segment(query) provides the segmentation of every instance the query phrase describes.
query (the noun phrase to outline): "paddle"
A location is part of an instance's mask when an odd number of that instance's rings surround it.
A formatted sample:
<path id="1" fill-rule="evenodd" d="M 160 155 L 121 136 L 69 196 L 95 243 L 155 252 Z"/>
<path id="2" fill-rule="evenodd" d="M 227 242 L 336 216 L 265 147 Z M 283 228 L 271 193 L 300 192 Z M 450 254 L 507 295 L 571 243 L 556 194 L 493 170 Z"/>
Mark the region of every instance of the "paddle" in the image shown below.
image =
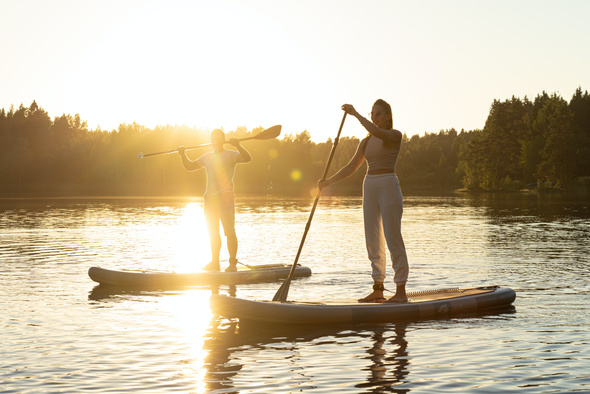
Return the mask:
<path id="1" fill-rule="evenodd" d="M 277 301 L 286 302 L 291 280 L 294 274 L 301 251 L 307 234 L 309 230 L 312 219 L 321 194 L 321 188 L 318 188 L 315 200 L 307 223 L 305 229 L 296 257 L 288 276 L 282 284 L 274 296 L 272 301 Z M 325 181 L 329 167 L 335 152 L 347 113 L 345 112 L 342 119 L 340 127 L 329 156 L 321 181 Z"/>
<path id="2" fill-rule="evenodd" d="M 253 139 L 262 140 L 270 139 L 278 137 L 280 135 L 282 126 L 280 125 L 275 125 L 261 132 L 254 136 L 243 138 L 237 139 L 240 141 L 244 141 Z M 138 158 L 139 159 L 150 156 L 173 153 L 179 151 L 176 149 L 172 149 L 174 150 L 170 150 L 152 153 L 146 154 L 139 153 Z M 203 144 L 185 148 L 185 150 L 190 150 L 205 147 L 212 146 L 208 142 L 207 144 Z M 229 143 L 229 141 L 225 141 L 225 143 Z"/>

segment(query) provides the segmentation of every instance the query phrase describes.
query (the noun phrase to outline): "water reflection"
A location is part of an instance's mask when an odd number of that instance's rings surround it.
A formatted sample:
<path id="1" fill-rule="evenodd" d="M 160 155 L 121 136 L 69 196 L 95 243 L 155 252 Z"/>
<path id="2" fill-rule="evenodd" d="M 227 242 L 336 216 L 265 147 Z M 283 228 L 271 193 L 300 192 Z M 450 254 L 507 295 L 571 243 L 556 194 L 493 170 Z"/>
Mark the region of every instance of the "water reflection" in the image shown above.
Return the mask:
<path id="1" fill-rule="evenodd" d="M 91 226 L 107 227 L 121 225 L 156 224 L 175 217 L 181 218 L 186 207 L 192 204 L 198 204 L 203 200 L 188 198 L 160 198 L 156 199 L 142 198 L 88 198 L 84 199 L 56 198 L 49 198 L 45 199 L 0 199 L 0 228 L 81 228 Z"/>
<path id="2" fill-rule="evenodd" d="M 370 372 L 366 383 L 357 384 L 355 387 L 362 388 L 371 387 L 370 392 L 380 393 L 384 391 L 398 393 L 406 393 L 410 391 L 409 389 L 396 388 L 392 386 L 401 385 L 406 379 L 408 374 L 408 367 L 410 360 L 407 349 L 408 345 L 406 338 L 406 329 L 407 325 L 403 323 L 394 324 L 393 331 L 383 328 L 373 329 L 372 339 L 375 344 L 367 352 L 372 363 L 369 368 Z M 388 355 L 387 345 L 393 346 Z"/>
<path id="3" fill-rule="evenodd" d="M 381 392 L 408 393 L 409 389 L 403 387 L 404 383 L 410 381 L 408 376 L 412 359 L 407 338 L 408 327 L 417 324 L 408 322 L 381 324 L 334 325 L 326 326 L 260 324 L 227 319 L 212 315 L 207 306 L 208 290 L 161 291 L 134 290 L 99 285 L 94 288 L 89 297 L 96 307 L 107 308 L 125 302 L 135 310 L 142 310 L 146 314 L 152 309 L 157 309 L 164 325 L 170 329 L 159 333 L 166 335 L 168 341 L 177 336 L 177 343 L 185 343 L 186 352 L 182 364 L 182 375 L 197 389 L 193 392 L 232 392 L 264 389 L 264 377 L 271 376 L 270 381 L 273 385 L 288 386 L 289 390 L 315 387 L 319 375 L 324 379 L 340 379 L 344 370 L 367 371 L 363 379 L 360 373 L 354 387 L 376 393 Z M 457 325 L 461 320 L 475 322 L 484 318 L 504 319 L 515 311 L 513 306 L 492 312 L 466 314 L 455 317 Z M 341 349 L 343 358 L 334 362 L 335 354 L 325 353 L 322 348 Z M 133 305 L 136 301 L 158 301 L 142 308 Z M 229 288 L 229 294 L 235 296 L 236 286 Z M 220 288 L 213 288 L 212 292 L 218 292 Z"/>
<path id="4" fill-rule="evenodd" d="M 152 288 L 143 286 L 138 288 L 127 286 L 122 286 L 98 284 L 88 293 L 88 301 L 115 301 L 123 299 L 131 299 L 139 296 L 156 297 L 180 295 L 184 294 L 188 291 L 195 290 L 202 290 L 207 291 L 207 294 L 218 294 L 222 286 L 218 285 L 206 286 L 197 286 L 189 287 L 189 290 L 175 288 L 165 289 L 159 286 Z M 224 285 L 223 287 L 229 296 L 236 297 L 236 285 Z"/>
<path id="5" fill-rule="evenodd" d="M 115 391 L 124 387 L 131 392 L 290 392 L 311 389 L 322 392 L 405 392 L 409 391 L 436 392 L 466 391 L 513 392 L 528 386 L 533 391 L 573 392 L 588 389 L 588 275 L 590 227 L 588 199 L 574 200 L 564 196 L 453 196 L 406 197 L 403 227 L 412 259 L 412 290 L 446 287 L 498 284 L 514 288 L 518 294 L 515 306 L 499 315 L 457 317 L 452 320 L 350 327 L 260 327 L 219 319 L 203 308 L 211 292 L 222 291 L 241 298 L 270 299 L 279 287 L 279 282 L 234 287 L 186 289 L 176 291 L 120 289 L 98 286 L 87 277 L 88 267 L 99 264 L 107 268 L 177 270 L 179 260 L 186 260 L 194 271 L 208 256 L 198 256 L 198 242 L 177 237 L 181 230 L 198 236 L 195 222 L 202 211 L 200 199 L 109 199 L 13 201 L 0 200 L 0 298 L 5 367 L 0 374 L 0 385 L 8 392 L 33 391 L 50 383 L 55 391 Z M 292 284 L 289 298 L 300 300 L 327 300 L 364 295 L 370 281 L 362 231 L 360 198 L 322 198 L 300 261 L 314 270 L 312 276 Z M 237 209 L 241 253 L 246 264 L 292 263 L 313 199 L 238 197 Z M 190 257 L 181 250 L 181 244 L 193 244 Z M 202 249 L 209 253 L 207 238 Z"/>
<path id="6" fill-rule="evenodd" d="M 246 212 L 246 211 L 258 213 L 285 212 L 304 212 L 309 213 L 314 200 L 315 195 L 308 198 L 285 198 L 274 196 L 261 197 L 257 196 L 241 196 L 236 198 L 236 208 Z M 321 206 L 329 207 L 336 207 L 340 208 L 357 207 L 361 204 L 361 197 L 352 196 L 350 197 L 336 197 L 324 196 L 320 201 Z"/>
<path id="7" fill-rule="evenodd" d="M 488 237 L 489 249 L 494 260 L 509 259 L 514 263 L 516 259 L 521 260 L 520 264 L 513 264 L 512 277 L 524 277 L 526 273 L 537 272 L 540 278 L 546 272 L 551 272 L 556 276 L 577 277 L 571 273 L 582 274 L 587 271 L 590 234 L 590 199 L 586 196 L 548 193 L 539 195 L 535 194 L 520 194 L 489 197 L 483 196 L 470 198 L 470 202 L 478 201 L 486 206 L 486 216 L 488 220 Z M 555 287 L 561 287 L 562 283 L 555 283 Z M 543 265 L 537 264 L 540 260 L 544 261 Z"/>
<path id="8" fill-rule="evenodd" d="M 399 322 L 395 323 L 342 325 L 289 325 L 251 322 L 214 317 L 207 331 L 203 345 L 207 355 L 205 359 L 207 390 L 227 393 L 243 389 L 256 391 L 259 387 L 244 385 L 250 378 L 260 381 L 259 370 L 277 385 L 283 380 L 291 392 L 316 387 L 319 373 L 324 380 L 339 379 L 345 374 L 355 374 L 351 370 L 366 371 L 365 380 L 353 386 L 374 393 L 390 392 L 397 393 L 409 393 L 411 388 L 404 388 L 404 383 L 411 381 L 409 376 L 412 359 L 407 333 L 408 328 L 429 323 Z M 470 322 L 475 325 L 486 319 L 504 320 L 517 313 L 513 305 L 484 312 L 468 313 L 455 316 L 453 322 L 446 319 L 435 319 L 457 325 Z M 323 354 L 323 347 L 341 349 L 342 357 Z M 321 364 L 324 357 L 329 357 L 329 367 L 314 364 L 312 369 L 309 359 Z M 351 345 L 356 351 L 351 355 L 346 349 Z M 256 360 L 256 354 L 265 356 Z"/>
<path id="9" fill-rule="evenodd" d="M 465 198 L 471 206 L 486 207 L 486 213 L 492 218 L 505 218 L 513 221 L 517 221 L 523 218 L 534 216 L 541 221 L 552 221 L 556 219 L 583 218 L 590 218 L 590 200 L 589 196 L 580 194 L 572 194 L 550 193 L 542 194 L 509 193 L 505 194 L 484 194 L 466 195 Z"/>
<path id="10" fill-rule="evenodd" d="M 365 370 L 369 372 L 365 382 L 354 385 L 358 388 L 369 388 L 369 392 L 390 392 L 405 393 L 410 390 L 394 388 L 407 380 L 408 368 L 410 361 L 405 323 L 389 324 L 384 325 L 330 326 L 270 325 L 213 318 L 203 345 L 207 353 L 204 364 L 207 369 L 208 390 L 233 390 L 243 386 L 244 375 L 255 373 L 255 366 L 243 364 L 242 359 L 251 359 L 245 355 L 253 350 L 260 351 L 277 352 L 277 356 L 271 357 L 275 364 L 262 368 L 277 368 L 277 371 L 267 370 L 267 374 L 275 374 L 274 379 L 279 380 L 281 375 L 286 375 L 284 379 L 290 382 L 289 389 L 300 390 L 306 387 L 314 387 L 316 377 L 314 373 L 309 371 L 308 362 L 302 353 L 310 346 L 346 346 L 353 342 L 365 346 L 365 356 L 360 354 L 353 356 L 353 360 L 346 361 L 346 369 L 358 364 L 358 370 Z M 328 375 L 342 373 L 331 369 L 322 373 Z M 283 365 L 288 362 L 288 371 L 281 370 L 277 365 Z M 315 366 L 322 371 L 323 366 Z"/>
<path id="11" fill-rule="evenodd" d="M 123 287 L 98 284 L 88 293 L 88 301 L 119 301 L 129 299 L 137 299 L 138 296 L 159 297 L 170 295 L 180 294 L 180 292 L 166 292 L 156 289 L 157 290 L 136 289 L 128 287 Z"/>

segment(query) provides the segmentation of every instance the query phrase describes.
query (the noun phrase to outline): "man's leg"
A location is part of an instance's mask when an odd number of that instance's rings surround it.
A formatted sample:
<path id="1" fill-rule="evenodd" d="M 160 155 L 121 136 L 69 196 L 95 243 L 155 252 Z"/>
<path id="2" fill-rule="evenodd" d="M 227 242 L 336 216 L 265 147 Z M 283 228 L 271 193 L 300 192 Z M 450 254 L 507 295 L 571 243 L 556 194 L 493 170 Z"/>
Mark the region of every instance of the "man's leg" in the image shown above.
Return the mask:
<path id="1" fill-rule="evenodd" d="M 227 240 L 227 245 L 229 256 L 229 266 L 226 270 L 226 272 L 232 272 L 237 271 L 237 261 L 238 241 L 235 229 L 235 214 L 234 195 L 229 193 L 223 196 L 223 203 L 220 207 L 220 218 Z"/>
<path id="2" fill-rule="evenodd" d="M 204 203 L 204 212 L 207 224 L 210 239 L 211 257 L 211 262 L 202 268 L 205 270 L 210 271 L 216 271 L 220 270 L 219 257 L 222 244 L 219 229 L 219 209 L 217 201 L 212 198 L 205 198 Z"/>
<path id="3" fill-rule="evenodd" d="M 235 231 L 232 235 L 228 235 L 227 238 L 227 245 L 230 258 L 229 260 L 231 265 L 233 263 L 231 262 L 237 263 L 237 262 L 238 240 Z"/>

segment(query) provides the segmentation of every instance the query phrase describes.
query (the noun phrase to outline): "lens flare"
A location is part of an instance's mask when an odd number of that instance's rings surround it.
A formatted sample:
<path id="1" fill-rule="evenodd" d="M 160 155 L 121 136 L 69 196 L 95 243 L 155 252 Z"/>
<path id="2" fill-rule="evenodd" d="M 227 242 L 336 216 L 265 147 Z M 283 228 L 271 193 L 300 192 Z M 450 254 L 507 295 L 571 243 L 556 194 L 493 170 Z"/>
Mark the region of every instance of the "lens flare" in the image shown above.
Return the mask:
<path id="1" fill-rule="evenodd" d="M 290 176 L 293 181 L 299 181 L 301 179 L 302 175 L 301 171 L 297 169 L 296 169 L 292 171 Z"/>
<path id="2" fill-rule="evenodd" d="M 274 159 L 278 158 L 278 154 L 279 155 L 277 150 L 273 148 L 271 148 L 268 152 L 269 157 L 270 159 Z"/>

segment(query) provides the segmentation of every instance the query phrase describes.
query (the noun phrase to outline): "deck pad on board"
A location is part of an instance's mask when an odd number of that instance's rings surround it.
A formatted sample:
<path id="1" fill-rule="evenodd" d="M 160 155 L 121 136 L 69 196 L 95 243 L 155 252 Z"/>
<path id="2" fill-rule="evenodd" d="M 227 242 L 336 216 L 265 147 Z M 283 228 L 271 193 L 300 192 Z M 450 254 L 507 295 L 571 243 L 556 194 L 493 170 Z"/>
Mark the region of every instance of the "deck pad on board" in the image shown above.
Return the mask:
<path id="1" fill-rule="evenodd" d="M 291 303 L 305 305 L 364 305 L 393 304 L 416 303 L 448 299 L 452 299 L 464 296 L 481 294 L 493 292 L 498 287 L 494 286 L 495 287 L 485 287 L 462 289 L 456 288 L 429 290 L 427 291 L 407 292 L 408 302 L 399 302 L 391 303 L 376 301 L 378 302 L 360 302 L 357 300 L 346 299 L 340 300 L 331 300 L 320 302 L 309 302 L 303 301 L 299 302 L 295 301 L 288 301 L 285 303 Z"/>

